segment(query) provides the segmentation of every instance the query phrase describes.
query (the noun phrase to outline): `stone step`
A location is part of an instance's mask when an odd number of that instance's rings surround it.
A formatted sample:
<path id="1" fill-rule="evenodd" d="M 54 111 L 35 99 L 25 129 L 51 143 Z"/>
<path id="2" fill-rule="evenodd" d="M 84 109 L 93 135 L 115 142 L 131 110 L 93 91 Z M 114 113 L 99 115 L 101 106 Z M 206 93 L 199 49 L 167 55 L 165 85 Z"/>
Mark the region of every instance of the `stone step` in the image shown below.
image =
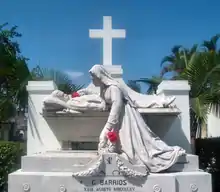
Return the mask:
<path id="1" fill-rule="evenodd" d="M 20 192 L 22 191 L 27 192 L 31 191 L 32 192 L 53 192 L 57 191 L 64 192 L 75 192 L 88 191 L 92 192 L 97 191 L 116 191 L 139 192 L 144 192 L 148 191 L 159 192 L 211 192 L 211 175 L 207 173 L 198 171 L 196 172 L 163 173 L 157 174 L 151 174 L 146 177 L 141 179 L 131 178 L 126 178 L 122 176 L 91 177 L 72 178 L 72 172 L 24 172 L 20 170 L 13 173 L 9 174 L 8 181 L 8 192 Z"/>
<path id="2" fill-rule="evenodd" d="M 188 155 L 180 157 L 177 163 L 175 164 L 165 172 L 175 172 L 184 171 L 182 172 L 191 171 L 198 171 L 199 169 L 199 163 L 198 156 L 196 155 L 186 154 Z"/>
<path id="3" fill-rule="evenodd" d="M 33 172 L 77 172 L 88 167 L 92 164 L 96 162 L 98 158 L 97 151 L 64 151 L 56 152 L 48 151 L 48 152 L 40 154 L 31 155 L 22 157 L 22 162 L 21 167 L 22 171 Z M 198 163 L 198 157 L 194 155 L 188 155 L 185 157 L 181 157 L 177 163 L 169 169 L 168 168 L 167 172 L 192 171 L 196 171 L 199 170 Z"/>
<path id="4" fill-rule="evenodd" d="M 35 172 L 39 172 L 43 171 L 48 172 L 68 172 L 79 171 L 85 167 L 85 166 L 90 164 L 98 158 L 97 151 L 62 151 L 58 152 L 49 152 L 38 154 L 31 155 L 27 156 L 23 156 L 21 162 L 21 167 L 22 171 Z"/>

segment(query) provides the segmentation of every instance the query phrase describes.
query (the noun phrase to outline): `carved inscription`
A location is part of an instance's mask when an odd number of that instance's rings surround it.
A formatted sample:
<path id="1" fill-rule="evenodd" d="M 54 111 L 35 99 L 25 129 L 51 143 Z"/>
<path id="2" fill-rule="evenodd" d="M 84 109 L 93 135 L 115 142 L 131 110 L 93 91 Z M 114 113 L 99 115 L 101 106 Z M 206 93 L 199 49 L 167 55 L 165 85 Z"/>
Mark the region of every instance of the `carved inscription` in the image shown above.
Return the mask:
<path id="1" fill-rule="evenodd" d="M 116 192 L 120 191 L 131 192 L 135 191 L 137 187 L 131 186 L 129 185 L 127 180 L 123 179 L 98 179 L 94 180 L 91 180 L 91 186 L 87 187 L 84 187 L 84 191 L 87 192 L 94 192 L 98 191 L 102 192 L 115 191 Z"/>
<path id="2" fill-rule="evenodd" d="M 112 164 L 112 157 L 108 157 L 106 160 L 106 162 L 108 165 Z"/>

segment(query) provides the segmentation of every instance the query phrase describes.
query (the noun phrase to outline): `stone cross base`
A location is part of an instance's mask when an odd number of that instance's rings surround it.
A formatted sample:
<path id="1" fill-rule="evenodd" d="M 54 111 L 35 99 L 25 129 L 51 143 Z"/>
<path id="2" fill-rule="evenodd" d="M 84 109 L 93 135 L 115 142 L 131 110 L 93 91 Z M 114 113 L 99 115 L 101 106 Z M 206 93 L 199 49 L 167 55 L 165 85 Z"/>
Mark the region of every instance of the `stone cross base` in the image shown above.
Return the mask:
<path id="1" fill-rule="evenodd" d="M 116 164 L 117 154 L 111 154 L 107 153 L 103 155 L 103 162 L 102 173 L 98 176 L 85 176 L 77 177 L 72 175 L 75 173 L 84 170 L 88 170 L 97 160 L 98 156 L 96 151 L 72 151 L 70 152 L 63 151 L 59 152 L 49 152 L 22 157 L 22 168 L 19 170 L 9 175 L 9 188 L 8 192 L 19 192 L 23 191 L 40 192 L 51 192 L 56 191 L 65 192 L 94 191 L 140 191 L 147 192 L 145 191 L 162 192 L 192 192 L 196 191 L 203 192 L 211 192 L 211 175 L 198 170 L 198 160 L 197 156 L 189 155 L 184 158 L 180 158 L 177 164 L 170 168 L 170 173 L 150 173 L 149 175 L 142 177 L 135 176 L 131 177 L 124 176 Z M 139 165 L 131 165 L 129 162 L 122 158 L 124 165 L 130 169 L 142 173 L 146 171 L 144 167 Z"/>

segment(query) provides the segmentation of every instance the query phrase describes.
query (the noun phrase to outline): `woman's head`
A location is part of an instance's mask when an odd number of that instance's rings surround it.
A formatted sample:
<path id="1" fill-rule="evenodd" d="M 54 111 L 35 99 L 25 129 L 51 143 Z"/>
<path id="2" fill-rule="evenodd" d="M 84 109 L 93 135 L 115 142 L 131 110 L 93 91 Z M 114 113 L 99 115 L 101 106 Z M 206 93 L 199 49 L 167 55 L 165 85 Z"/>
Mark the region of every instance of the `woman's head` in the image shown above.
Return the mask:
<path id="1" fill-rule="evenodd" d="M 136 107 L 136 106 L 131 99 L 129 95 L 127 90 L 127 86 L 125 86 L 117 81 L 118 80 L 113 79 L 111 76 L 105 69 L 102 65 L 94 65 L 89 71 L 90 75 L 91 73 L 92 80 L 94 85 L 97 86 L 101 87 L 101 89 L 106 86 L 114 85 L 118 87 L 122 92 L 124 97 L 129 103 L 131 106 Z"/>
<path id="2" fill-rule="evenodd" d="M 99 65 L 94 65 L 89 71 L 92 80 L 94 85 L 99 87 L 103 86 L 116 85 L 117 83 L 106 70 L 105 70 L 103 66 Z"/>
<path id="3" fill-rule="evenodd" d="M 99 86 L 105 85 L 100 81 L 102 80 L 95 75 L 96 74 L 90 73 L 91 74 L 91 78 L 93 83 L 96 87 L 101 87 Z"/>

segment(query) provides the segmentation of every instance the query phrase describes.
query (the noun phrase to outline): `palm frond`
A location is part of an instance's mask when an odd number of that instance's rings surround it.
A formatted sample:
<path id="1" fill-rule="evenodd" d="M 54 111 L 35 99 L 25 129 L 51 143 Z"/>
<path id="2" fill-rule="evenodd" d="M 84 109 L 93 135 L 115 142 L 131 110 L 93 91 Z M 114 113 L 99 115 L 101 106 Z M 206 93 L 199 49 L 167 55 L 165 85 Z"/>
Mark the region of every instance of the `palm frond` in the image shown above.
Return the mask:
<path id="1" fill-rule="evenodd" d="M 158 86 L 162 81 L 163 79 L 164 81 L 164 78 L 155 76 L 150 77 L 152 78 L 141 78 L 138 80 L 133 80 L 136 82 L 143 83 L 148 85 L 148 89 L 146 93 L 149 94 L 156 94 L 156 93 Z"/>
<path id="2" fill-rule="evenodd" d="M 197 52 L 198 46 L 198 44 L 194 44 L 191 49 L 190 48 L 189 55 L 195 54 L 193 53 Z"/>
<path id="3" fill-rule="evenodd" d="M 219 40 L 220 36 L 220 34 L 218 34 L 214 35 L 208 42 L 207 40 L 203 41 L 202 46 L 203 47 L 207 50 L 210 51 L 217 51 L 217 41 Z"/>
<path id="4" fill-rule="evenodd" d="M 204 104 L 203 101 L 203 100 L 202 96 L 198 96 L 200 97 L 192 98 L 190 100 L 190 107 L 191 109 L 194 113 L 196 118 L 195 119 L 200 122 L 206 122 L 207 120 L 207 115 L 209 111 L 209 106 L 208 104 Z"/>
<path id="5" fill-rule="evenodd" d="M 180 50 L 182 47 L 182 45 L 175 45 L 171 50 L 172 54 L 177 55 L 178 55 Z"/>
<path id="6" fill-rule="evenodd" d="M 80 85 L 74 84 L 67 74 L 66 74 L 61 71 L 60 71 L 53 69 L 45 68 L 41 68 L 38 66 L 32 70 L 32 74 L 35 80 L 45 80 L 43 81 L 53 80 L 57 86 L 59 90 L 60 90 L 68 94 L 70 94 L 73 92 L 78 91 L 78 90 L 83 88 L 84 86 L 85 85 Z"/>
<path id="7" fill-rule="evenodd" d="M 175 58 L 175 57 L 171 55 L 172 56 L 167 56 L 163 58 L 160 65 L 162 66 L 163 64 L 167 62 L 170 63 L 174 62 Z"/>
<path id="8" fill-rule="evenodd" d="M 129 80 L 127 84 L 131 89 L 139 93 L 141 92 L 141 88 L 140 83 L 139 85 L 136 81 L 132 80 Z"/>

